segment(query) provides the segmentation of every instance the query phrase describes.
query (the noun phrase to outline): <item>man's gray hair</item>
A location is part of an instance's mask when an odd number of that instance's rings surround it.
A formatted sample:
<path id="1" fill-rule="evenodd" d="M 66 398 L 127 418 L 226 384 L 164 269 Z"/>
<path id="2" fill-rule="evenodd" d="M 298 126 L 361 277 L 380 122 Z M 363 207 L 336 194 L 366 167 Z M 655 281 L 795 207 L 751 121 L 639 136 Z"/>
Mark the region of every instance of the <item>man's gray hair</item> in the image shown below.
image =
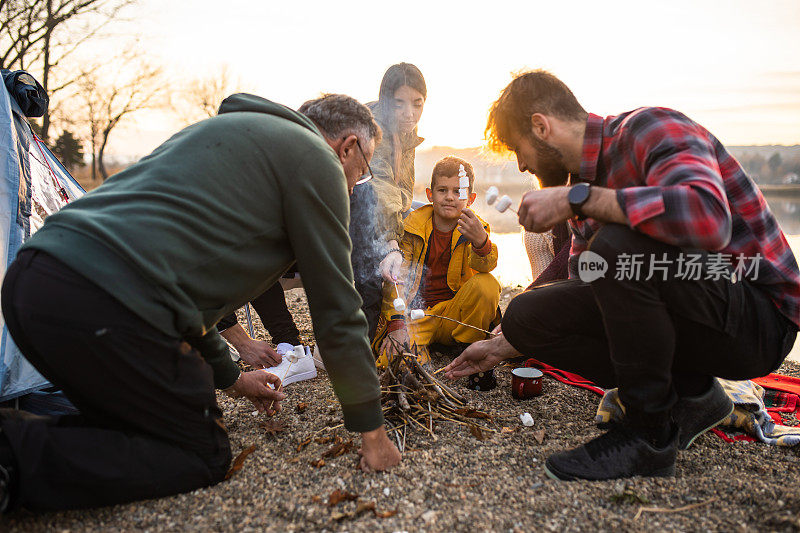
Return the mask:
<path id="1" fill-rule="evenodd" d="M 367 142 L 371 139 L 375 139 L 376 145 L 381 141 L 382 133 L 369 108 L 350 96 L 339 94 L 325 94 L 319 98 L 305 102 L 297 111 L 313 121 L 327 138 L 333 139 L 354 134 L 363 142 Z"/>

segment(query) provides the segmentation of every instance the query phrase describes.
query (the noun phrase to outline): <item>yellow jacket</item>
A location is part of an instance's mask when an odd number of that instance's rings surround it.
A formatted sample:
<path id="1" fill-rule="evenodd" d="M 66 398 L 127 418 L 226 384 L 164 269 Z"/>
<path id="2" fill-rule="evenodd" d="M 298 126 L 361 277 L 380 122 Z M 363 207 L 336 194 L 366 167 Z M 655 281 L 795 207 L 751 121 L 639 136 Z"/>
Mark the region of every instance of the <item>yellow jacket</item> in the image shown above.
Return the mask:
<path id="1" fill-rule="evenodd" d="M 433 205 L 428 204 L 410 213 L 404 223 L 404 234 L 399 244 L 404 257 L 402 285 L 398 285 L 400 295 L 405 301 L 408 308 L 423 308 L 422 302 L 417 297 L 425 268 L 425 262 L 429 249 L 429 243 L 433 230 Z M 477 272 L 489 273 L 497 266 L 498 252 L 496 244 L 492 243 L 490 252 L 485 256 L 480 256 L 473 251 L 472 246 L 456 227 L 453 232 L 451 247 L 451 257 L 448 269 L 447 284 L 452 291 L 456 292 Z M 394 284 L 384 283 L 383 291 L 382 314 L 386 320 L 403 319 L 402 314 L 396 312 L 392 304 L 397 295 Z M 485 230 L 490 233 L 489 225 L 479 217 Z"/>

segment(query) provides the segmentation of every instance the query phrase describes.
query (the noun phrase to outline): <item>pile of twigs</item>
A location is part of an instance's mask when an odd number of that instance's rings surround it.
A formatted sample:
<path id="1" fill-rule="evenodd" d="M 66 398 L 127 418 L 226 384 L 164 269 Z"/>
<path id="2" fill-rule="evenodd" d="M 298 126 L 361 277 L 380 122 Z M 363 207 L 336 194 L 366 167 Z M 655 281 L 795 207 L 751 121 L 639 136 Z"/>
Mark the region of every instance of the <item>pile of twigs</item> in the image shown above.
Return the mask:
<path id="1" fill-rule="evenodd" d="M 436 422 L 444 421 L 457 423 L 467 426 L 476 438 L 483 439 L 483 431 L 496 432 L 493 428 L 478 424 L 477 420 L 484 420 L 490 423 L 495 422 L 492 415 L 469 408 L 466 399 L 439 380 L 417 361 L 417 346 L 399 345 L 392 339 L 395 349 L 389 360 L 387 367 L 381 376 L 381 383 L 383 410 L 387 426 L 397 441 L 398 447 L 402 452 L 405 448 L 406 436 L 409 427 L 423 431 L 436 441 Z"/>

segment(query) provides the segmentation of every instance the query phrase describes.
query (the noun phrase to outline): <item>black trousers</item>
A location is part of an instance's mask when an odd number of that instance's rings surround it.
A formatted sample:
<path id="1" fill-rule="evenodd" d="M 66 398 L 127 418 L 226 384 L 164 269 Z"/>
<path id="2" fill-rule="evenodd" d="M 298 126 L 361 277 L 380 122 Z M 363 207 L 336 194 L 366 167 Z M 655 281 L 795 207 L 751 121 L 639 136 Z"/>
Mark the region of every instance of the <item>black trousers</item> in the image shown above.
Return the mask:
<path id="1" fill-rule="evenodd" d="M 698 394 L 710 385 L 712 376 L 737 380 L 762 376 L 777 368 L 791 349 L 797 333 L 797 327 L 783 316 L 764 292 L 748 280 L 733 282 L 730 278 L 691 280 L 679 279 L 676 262 L 682 251 L 707 255 L 697 250 L 687 251 L 662 243 L 621 225 L 606 225 L 595 235 L 588 248 L 608 261 L 609 269 L 605 277 L 586 283 L 576 280 L 557 282 L 532 289 L 513 298 L 502 321 L 502 330 L 507 340 L 521 353 L 556 367 L 580 374 L 607 388 L 617 387 L 631 423 L 644 426 L 660 425 L 668 421 L 670 410 L 679 397 Z M 664 280 L 657 274 L 648 281 L 646 267 L 639 279 L 615 279 L 626 254 L 641 254 L 671 261 L 673 266 Z"/>
<path id="2" fill-rule="evenodd" d="M 299 331 L 287 306 L 282 285 L 278 282 L 250 302 L 276 345 L 280 343 L 287 343 L 294 346 L 300 344 Z M 218 331 L 223 331 L 237 324 L 237 316 L 233 313 L 222 318 L 217 324 Z"/>
<path id="3" fill-rule="evenodd" d="M 211 368 L 191 346 L 156 330 L 95 285 L 54 258 L 38 251 L 23 251 L 8 269 L 2 288 L 2 307 L 10 334 L 28 360 L 80 409 L 81 415 L 57 417 L 36 417 L 5 409 L 0 416 L 1 431 L 12 447 L 20 477 L 16 504 L 35 510 L 67 509 L 98 506 L 177 494 L 222 481 L 231 460 L 230 446 L 215 395 Z"/>

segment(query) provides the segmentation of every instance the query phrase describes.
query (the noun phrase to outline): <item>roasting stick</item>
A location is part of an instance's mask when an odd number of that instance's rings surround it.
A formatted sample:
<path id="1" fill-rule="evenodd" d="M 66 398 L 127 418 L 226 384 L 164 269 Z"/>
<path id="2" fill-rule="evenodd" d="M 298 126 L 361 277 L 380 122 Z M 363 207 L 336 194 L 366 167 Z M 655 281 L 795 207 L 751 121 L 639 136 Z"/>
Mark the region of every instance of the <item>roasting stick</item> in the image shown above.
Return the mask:
<path id="1" fill-rule="evenodd" d="M 281 378 L 281 382 L 276 390 L 276 393 L 282 389 L 284 380 L 287 376 L 293 364 L 301 358 L 299 357 L 292 351 L 289 357 L 289 364 L 284 374 Z M 268 408 L 268 410 L 271 410 L 274 404 L 275 400 L 273 399 Z M 264 369 L 265 373 L 268 369 Z"/>
<path id="2" fill-rule="evenodd" d="M 454 322 L 467 327 L 480 331 L 492 336 L 497 336 L 498 334 L 492 332 L 457 320 L 447 317 L 424 312 L 424 310 L 418 309 L 412 309 L 409 315 L 412 320 L 417 320 L 426 316 L 429 317 L 433 317 Z"/>

